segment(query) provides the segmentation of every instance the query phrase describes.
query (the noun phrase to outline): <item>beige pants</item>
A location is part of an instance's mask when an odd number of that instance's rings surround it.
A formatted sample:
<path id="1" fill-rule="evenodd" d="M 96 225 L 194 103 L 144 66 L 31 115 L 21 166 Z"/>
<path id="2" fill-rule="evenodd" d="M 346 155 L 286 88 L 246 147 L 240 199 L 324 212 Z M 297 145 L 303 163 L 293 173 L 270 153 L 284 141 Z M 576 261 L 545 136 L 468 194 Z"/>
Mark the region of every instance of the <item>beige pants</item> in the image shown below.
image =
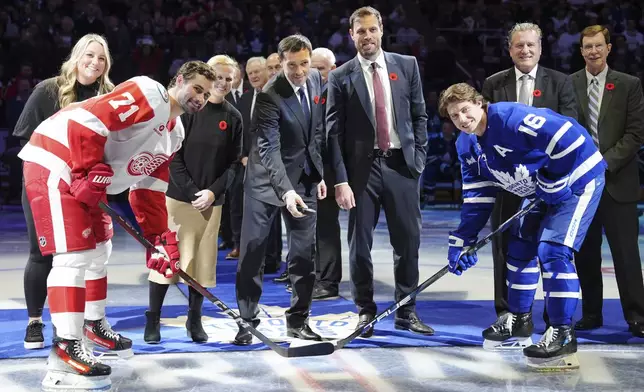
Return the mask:
<path id="1" fill-rule="evenodd" d="M 166 203 L 168 214 L 168 223 L 169 229 L 177 232 L 179 242 L 180 260 L 181 269 L 203 286 L 209 288 L 216 286 L 216 269 L 218 250 L 218 235 L 221 218 L 222 206 L 210 207 L 201 213 L 190 204 L 166 197 Z M 161 284 L 172 284 L 183 280 L 175 276 L 169 279 L 151 269 L 148 280 Z"/>

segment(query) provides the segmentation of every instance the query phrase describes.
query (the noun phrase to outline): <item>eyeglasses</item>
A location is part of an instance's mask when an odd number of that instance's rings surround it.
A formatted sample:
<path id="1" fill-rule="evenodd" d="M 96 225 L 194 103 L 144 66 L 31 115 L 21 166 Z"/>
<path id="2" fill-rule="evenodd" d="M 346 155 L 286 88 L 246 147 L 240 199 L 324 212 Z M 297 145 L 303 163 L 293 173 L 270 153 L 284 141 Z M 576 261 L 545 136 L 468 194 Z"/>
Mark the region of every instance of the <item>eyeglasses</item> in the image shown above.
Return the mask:
<path id="1" fill-rule="evenodd" d="M 582 49 L 583 51 L 588 52 L 592 51 L 594 49 L 598 52 L 602 52 L 606 49 L 606 45 L 604 44 L 587 44 L 582 47 Z"/>

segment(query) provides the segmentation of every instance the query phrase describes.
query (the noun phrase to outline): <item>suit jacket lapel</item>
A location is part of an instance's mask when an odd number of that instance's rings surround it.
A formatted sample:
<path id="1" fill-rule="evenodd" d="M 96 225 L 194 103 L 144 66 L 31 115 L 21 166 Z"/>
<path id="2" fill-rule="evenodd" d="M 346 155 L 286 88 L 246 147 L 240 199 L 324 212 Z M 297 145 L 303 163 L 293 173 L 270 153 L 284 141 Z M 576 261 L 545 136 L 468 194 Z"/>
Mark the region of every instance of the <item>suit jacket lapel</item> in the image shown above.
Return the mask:
<path id="1" fill-rule="evenodd" d="M 400 99 L 403 95 L 403 86 L 408 86 L 409 84 L 404 79 L 404 75 L 398 65 L 393 58 L 389 54 L 385 52 L 384 55 L 386 64 L 387 64 L 388 75 L 396 75 L 394 81 L 388 76 L 387 80 L 381 82 L 390 84 L 391 92 L 393 116 L 395 122 L 394 129 L 397 129 L 396 124 L 398 123 L 397 116 L 398 111 L 396 106 Z"/>
<path id="2" fill-rule="evenodd" d="M 304 118 L 304 114 L 301 107 L 300 102 L 293 89 L 283 73 L 282 72 L 279 76 L 281 94 L 287 106 L 294 114 L 298 120 L 302 129 L 306 135 L 309 127 L 306 123 Z"/>
<path id="3" fill-rule="evenodd" d="M 352 83 L 358 96 L 361 103 L 374 129 L 376 129 L 375 119 L 375 115 L 372 107 L 370 97 L 366 83 L 364 75 L 360 62 L 356 56 L 353 60 L 354 64 L 353 72 L 350 77 Z"/>
<path id="4" fill-rule="evenodd" d="M 320 93 L 316 87 L 312 85 L 310 77 L 306 83 L 309 100 L 310 110 L 311 115 L 311 119 L 308 129 L 307 127 L 306 137 L 307 145 L 311 135 L 315 128 L 313 124 L 317 124 L 317 119 L 320 114 L 320 104 L 319 106 Z"/>
<path id="5" fill-rule="evenodd" d="M 506 79 L 505 83 L 504 88 L 506 95 L 506 100 L 509 102 L 517 102 L 516 83 L 516 76 L 515 71 L 513 66 L 506 75 Z"/>
<path id="6" fill-rule="evenodd" d="M 587 89 L 588 82 L 586 76 L 585 70 L 581 69 L 574 77 L 573 80 L 573 84 L 574 88 L 577 93 L 577 97 L 579 100 L 579 106 L 581 110 L 580 117 L 584 119 L 584 123 L 588 126 L 588 102 Z"/>
<path id="7" fill-rule="evenodd" d="M 543 71 L 542 67 L 538 67 L 535 82 L 534 91 L 540 90 L 540 94 L 533 94 L 533 98 L 532 107 L 545 107 L 544 103 L 546 98 L 545 95 L 545 89 L 548 84 L 548 75 Z"/>
<path id="8" fill-rule="evenodd" d="M 598 129 L 601 129 L 601 124 L 607 112 L 613 96 L 615 94 L 615 90 L 610 90 L 605 87 L 604 88 L 598 122 Z M 617 75 L 609 68 L 607 72 L 605 85 L 611 84 L 616 85 L 618 81 Z"/>

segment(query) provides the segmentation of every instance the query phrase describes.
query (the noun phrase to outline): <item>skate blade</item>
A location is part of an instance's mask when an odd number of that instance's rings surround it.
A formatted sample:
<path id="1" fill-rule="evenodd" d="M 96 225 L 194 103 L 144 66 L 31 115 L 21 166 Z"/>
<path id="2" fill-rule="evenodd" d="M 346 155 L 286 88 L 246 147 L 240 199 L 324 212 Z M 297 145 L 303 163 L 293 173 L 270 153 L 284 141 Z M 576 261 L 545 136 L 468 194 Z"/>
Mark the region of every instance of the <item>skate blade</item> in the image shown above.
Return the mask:
<path id="1" fill-rule="evenodd" d="M 522 349 L 529 346 L 533 344 L 530 336 L 526 338 L 511 338 L 507 340 L 503 341 L 494 341 L 485 339 L 482 347 L 486 350 L 494 351 L 515 350 Z"/>
<path id="2" fill-rule="evenodd" d="M 542 358 L 526 357 L 526 364 L 532 369 L 539 372 L 553 372 L 574 370 L 578 369 L 580 365 L 576 354 L 568 354 L 557 357 L 549 358 Z"/>
<path id="3" fill-rule="evenodd" d="M 111 390 L 111 381 L 109 376 L 98 376 L 88 377 L 66 372 L 54 371 L 49 370 L 41 384 L 42 391 L 47 392 L 88 392 L 107 391 Z"/>
<path id="4" fill-rule="evenodd" d="M 110 350 L 105 348 L 86 338 L 84 338 L 85 342 L 87 348 L 91 350 L 94 356 L 99 360 L 107 360 L 128 359 L 134 356 L 133 349 L 117 350 Z"/>

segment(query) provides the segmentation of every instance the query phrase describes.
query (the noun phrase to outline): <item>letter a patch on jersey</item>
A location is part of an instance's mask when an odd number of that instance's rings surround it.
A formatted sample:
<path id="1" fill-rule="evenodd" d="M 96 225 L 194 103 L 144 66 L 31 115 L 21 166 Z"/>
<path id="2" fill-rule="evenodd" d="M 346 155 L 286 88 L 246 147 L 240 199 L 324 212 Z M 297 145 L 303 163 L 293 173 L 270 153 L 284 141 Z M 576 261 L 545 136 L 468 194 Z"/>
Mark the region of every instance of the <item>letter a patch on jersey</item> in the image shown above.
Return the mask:
<path id="1" fill-rule="evenodd" d="M 505 157 L 508 152 L 513 152 L 513 150 L 506 148 L 500 146 L 495 144 L 493 146 L 500 156 Z"/>

